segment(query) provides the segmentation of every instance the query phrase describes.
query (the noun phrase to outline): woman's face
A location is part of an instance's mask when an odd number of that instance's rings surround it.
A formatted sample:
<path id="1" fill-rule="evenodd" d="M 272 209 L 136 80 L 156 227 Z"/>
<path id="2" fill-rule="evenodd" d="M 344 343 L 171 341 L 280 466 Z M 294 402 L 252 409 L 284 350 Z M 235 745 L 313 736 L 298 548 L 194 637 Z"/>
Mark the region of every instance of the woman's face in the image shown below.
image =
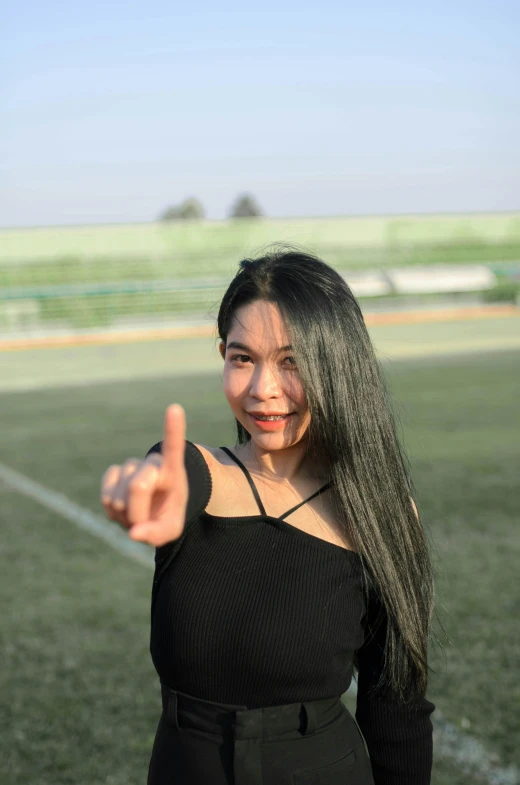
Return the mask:
<path id="1" fill-rule="evenodd" d="M 223 379 L 225 395 L 235 416 L 251 436 L 257 446 L 264 450 L 274 450 L 289 447 L 301 441 L 308 428 L 310 417 L 304 392 L 291 348 L 287 348 L 290 342 L 278 306 L 274 303 L 258 300 L 237 309 L 227 340 L 227 347 L 221 341 L 219 349 L 225 361 Z M 261 423 L 252 414 L 277 414 L 290 415 L 277 422 Z"/>

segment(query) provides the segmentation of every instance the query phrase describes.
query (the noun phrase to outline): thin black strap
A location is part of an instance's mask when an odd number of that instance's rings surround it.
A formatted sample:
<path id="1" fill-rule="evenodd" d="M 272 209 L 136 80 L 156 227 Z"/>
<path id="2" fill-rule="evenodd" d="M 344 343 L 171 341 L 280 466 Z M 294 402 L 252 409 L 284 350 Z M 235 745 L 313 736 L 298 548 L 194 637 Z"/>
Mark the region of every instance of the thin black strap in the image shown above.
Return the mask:
<path id="1" fill-rule="evenodd" d="M 267 515 L 255 485 L 248 470 L 240 460 L 226 447 L 221 447 L 220 449 L 224 450 L 242 469 L 249 483 L 261 512 L 262 515 Z M 309 497 L 292 508 L 279 518 L 281 520 L 326 490 L 331 487 L 332 483 L 329 482 Z"/>
<path id="2" fill-rule="evenodd" d="M 226 447 L 221 447 L 221 449 L 227 453 L 240 467 L 243 471 L 248 481 L 258 505 L 262 516 L 263 515 L 266 516 L 266 512 L 259 495 L 255 485 L 251 477 L 249 472 L 242 462 Z"/>
<path id="3" fill-rule="evenodd" d="M 296 505 L 283 515 L 279 517 L 282 520 L 297 509 L 305 504 L 326 490 L 331 487 L 332 483 L 329 482 L 305 500 Z"/>

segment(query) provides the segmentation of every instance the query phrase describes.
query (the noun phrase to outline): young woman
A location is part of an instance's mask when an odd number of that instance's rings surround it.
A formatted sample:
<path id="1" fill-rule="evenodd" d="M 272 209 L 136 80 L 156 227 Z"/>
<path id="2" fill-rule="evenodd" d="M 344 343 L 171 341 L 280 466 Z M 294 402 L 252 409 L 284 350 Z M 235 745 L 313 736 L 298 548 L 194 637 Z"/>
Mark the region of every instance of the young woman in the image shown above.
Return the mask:
<path id="1" fill-rule="evenodd" d="M 434 603 L 432 568 L 424 530 L 411 494 L 411 483 L 398 440 L 386 385 L 358 304 L 344 278 L 321 260 L 300 252 L 277 249 L 255 260 L 243 260 L 221 303 L 218 318 L 219 348 L 224 362 L 223 389 L 237 424 L 237 441 L 233 447 L 214 447 L 186 442 L 184 410 L 176 404 L 166 410 L 164 437 L 141 459 L 108 468 L 102 482 L 102 501 L 108 516 L 128 529 L 130 538 L 156 546 L 156 564 L 152 595 L 151 655 L 161 683 L 163 708 L 150 761 L 147 785 L 429 785 L 432 762 L 432 703 L 425 698 L 428 678 L 428 647 Z M 354 718 L 340 700 L 357 673 L 357 707 Z"/>

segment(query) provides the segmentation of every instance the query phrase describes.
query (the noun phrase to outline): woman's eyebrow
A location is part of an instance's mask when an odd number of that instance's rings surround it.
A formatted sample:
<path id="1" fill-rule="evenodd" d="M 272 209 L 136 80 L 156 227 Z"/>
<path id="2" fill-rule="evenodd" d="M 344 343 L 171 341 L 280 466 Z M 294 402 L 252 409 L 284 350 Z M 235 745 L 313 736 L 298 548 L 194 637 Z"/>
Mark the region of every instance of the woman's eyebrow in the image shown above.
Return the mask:
<path id="1" fill-rule="evenodd" d="M 231 341 L 233 342 L 228 343 L 226 349 L 238 349 L 250 352 L 254 352 L 251 348 L 244 344 L 236 341 Z M 286 345 L 274 351 L 280 352 L 285 351 L 292 351 L 292 345 Z"/>

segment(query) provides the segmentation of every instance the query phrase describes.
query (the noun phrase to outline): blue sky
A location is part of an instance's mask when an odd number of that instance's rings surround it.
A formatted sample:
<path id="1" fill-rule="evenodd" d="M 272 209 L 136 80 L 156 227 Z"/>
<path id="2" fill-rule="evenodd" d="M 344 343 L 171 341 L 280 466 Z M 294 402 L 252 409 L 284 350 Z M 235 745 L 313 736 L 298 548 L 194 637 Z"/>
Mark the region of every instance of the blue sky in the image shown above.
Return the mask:
<path id="1" fill-rule="evenodd" d="M 0 11 L 0 226 L 128 222 L 154 220 L 163 208 L 193 194 L 202 200 L 209 218 L 223 218 L 238 192 L 251 191 L 269 216 L 284 216 L 509 210 L 520 208 L 520 8 L 518 2 L 438 2 L 428 4 L 397 2 L 347 3 L 343 2 L 181 3 L 90 2 L 19 1 Z"/>

